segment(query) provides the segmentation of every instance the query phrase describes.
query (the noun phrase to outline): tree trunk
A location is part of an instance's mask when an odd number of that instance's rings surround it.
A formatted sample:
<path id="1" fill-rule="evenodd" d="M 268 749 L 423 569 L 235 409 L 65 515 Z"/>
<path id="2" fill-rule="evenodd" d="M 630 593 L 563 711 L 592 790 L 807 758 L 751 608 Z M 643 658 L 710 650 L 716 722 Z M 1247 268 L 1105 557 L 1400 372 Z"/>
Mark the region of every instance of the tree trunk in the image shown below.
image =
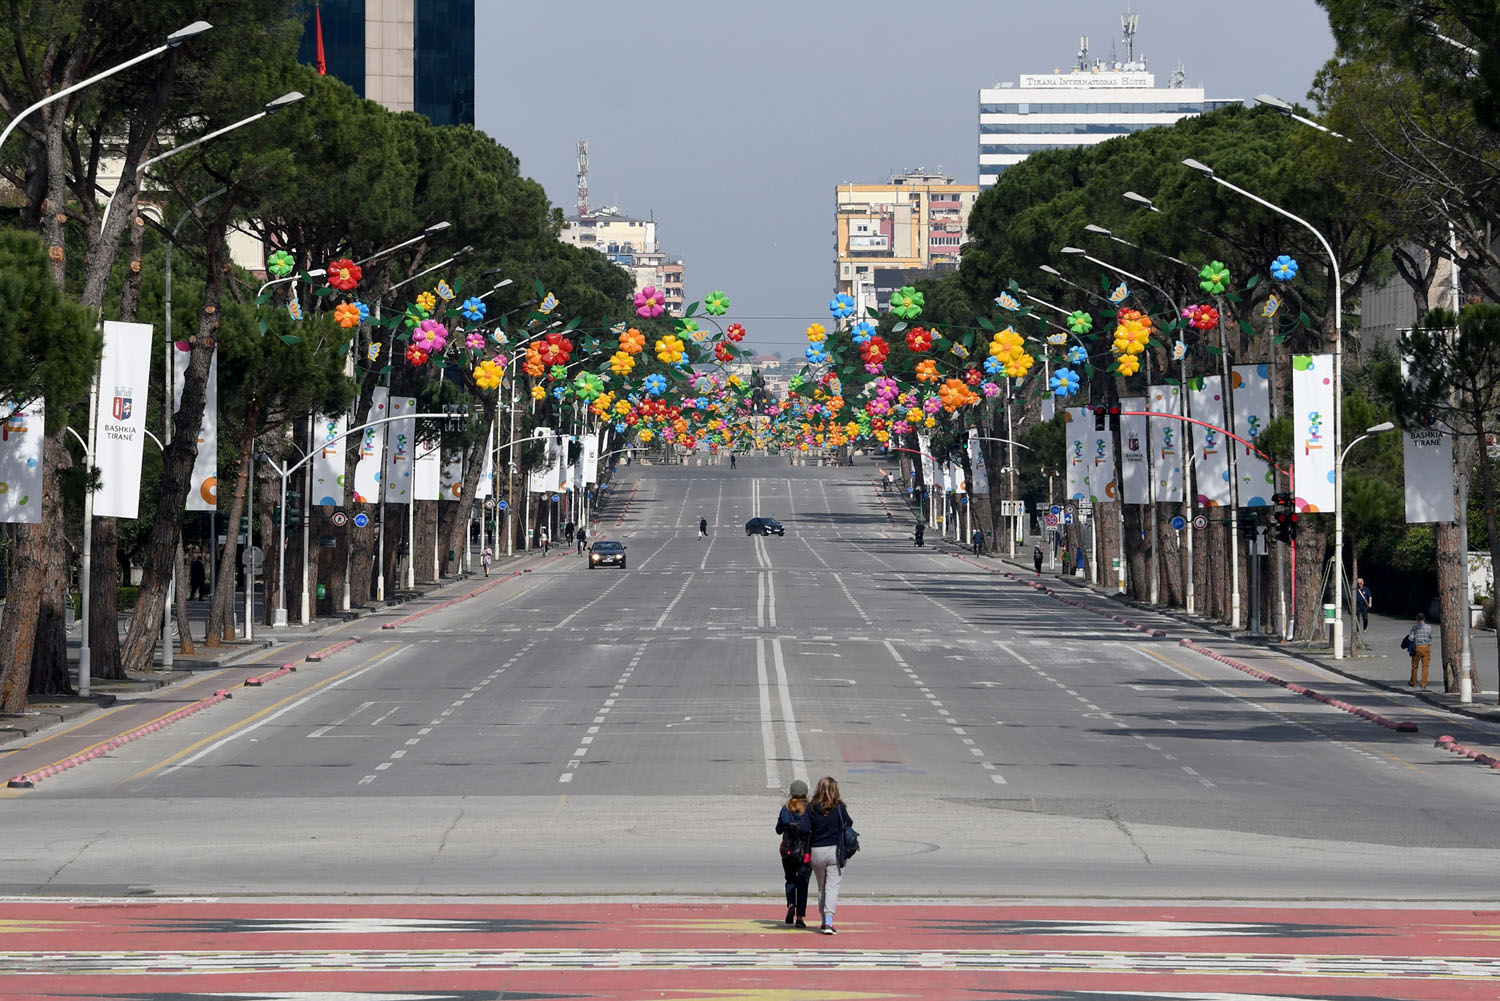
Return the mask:
<path id="1" fill-rule="evenodd" d="M 483 468 L 485 439 L 480 436 L 467 452 L 463 483 L 457 510 L 450 523 L 440 556 L 445 561 L 447 574 L 455 575 L 459 572 L 464 549 L 468 544 L 467 532 L 474 500 Z M 488 427 L 493 423 L 497 404 L 496 395 L 486 393 L 482 398 L 484 416 L 480 426 Z"/>
<path id="2" fill-rule="evenodd" d="M 1151 506 L 1147 505 L 1126 505 L 1126 521 L 1127 551 L 1129 561 L 1127 579 L 1130 594 L 1139 600 L 1149 601 L 1151 597 L 1151 585 L 1149 551 L 1154 541 L 1150 539 Z"/>
<path id="3" fill-rule="evenodd" d="M 92 676 L 100 679 L 119 680 L 125 677 L 121 664 L 117 599 L 120 582 L 118 555 L 118 524 L 115 518 L 95 518 L 92 539 L 93 560 L 91 569 L 90 636 Z"/>
<path id="4" fill-rule="evenodd" d="M 66 447 L 65 431 L 59 430 L 44 440 L 43 492 L 41 505 L 42 519 L 40 523 L 17 525 L 7 597 L 0 620 L 0 712 L 14 714 L 25 711 L 27 691 L 31 688 L 33 653 L 42 620 L 49 565 L 62 560 L 65 547 L 52 548 L 49 539 L 54 534 L 61 534 L 63 518 L 62 483 L 64 474 L 72 465 L 72 458 Z"/>
<path id="5" fill-rule="evenodd" d="M 1459 669 L 1464 643 L 1464 632 L 1462 628 L 1463 602 L 1463 575 L 1466 561 L 1461 553 L 1460 532 L 1455 523 L 1437 523 L 1436 528 L 1436 569 L 1440 630 L 1440 653 L 1445 692 L 1454 693 L 1459 692 Z"/>
<path id="6" fill-rule="evenodd" d="M 413 556 L 416 579 L 425 582 L 437 583 L 439 577 L 438 561 L 435 557 L 435 550 L 441 539 L 439 509 L 442 501 L 414 501 L 416 517 L 416 551 Z"/>
<path id="7" fill-rule="evenodd" d="M 1292 618 L 1296 625 L 1295 637 L 1325 643 L 1323 619 L 1325 555 L 1327 551 L 1328 528 L 1321 523 L 1328 520 L 1320 515 L 1302 519 L 1299 525 L 1296 550 L 1296 608 Z"/>
<path id="8" fill-rule="evenodd" d="M 1491 560 L 1491 572 L 1496 575 L 1495 580 L 1500 581 L 1500 527 L 1497 523 L 1496 500 L 1493 463 L 1483 436 L 1485 415 L 1477 415 L 1476 426 L 1480 432 L 1477 438 L 1482 495 L 1484 500 L 1484 513 Z M 1497 691 L 1500 691 L 1500 644 L 1497 644 Z M 1478 665 L 1474 665 L 1474 693 L 1478 693 L 1480 687 L 1478 679 Z M 1468 553 L 1462 553 L 1463 574 L 1468 578 Z M 1463 610 L 1465 617 L 1471 613 L 1466 606 Z M 1467 504 L 1467 495 L 1462 501 Z"/>
<path id="9" fill-rule="evenodd" d="M 68 547 L 65 535 L 64 520 L 60 517 L 50 524 L 51 534 L 46 541 L 47 552 L 52 556 L 45 568 L 44 587 L 37 613 L 38 631 L 33 647 L 29 695 L 66 695 L 74 692 L 67 654 L 66 625 L 66 607 L 70 600 Z"/>
<path id="10" fill-rule="evenodd" d="M 236 479 L 226 520 L 226 541 L 214 579 L 209 625 L 206 632 L 205 647 L 216 648 L 234 639 L 234 627 L 235 571 L 237 559 L 237 533 L 240 520 L 244 513 L 250 466 L 254 449 L 254 430 L 259 414 L 258 404 L 251 400 L 241 432 Z M 247 586 L 253 588 L 253 577 L 247 574 Z"/>
<path id="11" fill-rule="evenodd" d="M 189 577 L 184 550 L 181 544 L 181 535 L 179 530 L 175 559 L 177 585 L 174 591 L 174 610 L 179 640 L 178 645 L 178 652 L 184 655 L 196 655 L 196 646 L 193 640 L 188 608 Z"/>

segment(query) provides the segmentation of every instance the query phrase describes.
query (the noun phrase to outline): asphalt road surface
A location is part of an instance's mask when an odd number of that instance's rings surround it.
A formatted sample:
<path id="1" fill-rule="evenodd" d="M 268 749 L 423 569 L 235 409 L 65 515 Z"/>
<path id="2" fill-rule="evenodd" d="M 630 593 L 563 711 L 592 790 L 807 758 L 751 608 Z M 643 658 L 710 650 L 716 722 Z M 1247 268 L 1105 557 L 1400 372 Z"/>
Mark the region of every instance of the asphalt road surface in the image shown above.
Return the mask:
<path id="1" fill-rule="evenodd" d="M 843 915 L 932 900 L 934 908 L 1045 902 L 1308 906 L 1484 908 L 1500 898 L 1500 775 L 1431 746 L 1440 725 L 1398 734 L 1180 648 L 1185 626 L 1160 639 L 1055 600 L 1003 574 L 1000 563 L 912 545 L 909 527 L 879 493 L 875 467 L 793 467 L 774 457 L 725 466 L 628 467 L 593 537 L 626 543 L 629 568 L 591 570 L 569 547 L 471 598 L 387 630 L 410 606 L 361 621 L 361 642 L 322 663 L 203 711 L 29 790 L 0 797 L 0 894 L 22 903 L 51 898 L 373 898 L 440 903 L 497 898 L 701 901 L 707 911 L 766 896 L 774 930 L 782 890 L 773 823 L 790 781 L 837 777 L 864 846 L 845 871 Z M 1500 997 L 1500 970 L 1485 966 L 1463 994 L 1388 986 L 1342 997 Z M 742 523 L 759 514 L 780 519 L 786 537 L 747 538 Z M 973 941 L 938 936 L 932 948 L 973 949 Z M 768 933 L 739 911 L 734 927 Z"/>

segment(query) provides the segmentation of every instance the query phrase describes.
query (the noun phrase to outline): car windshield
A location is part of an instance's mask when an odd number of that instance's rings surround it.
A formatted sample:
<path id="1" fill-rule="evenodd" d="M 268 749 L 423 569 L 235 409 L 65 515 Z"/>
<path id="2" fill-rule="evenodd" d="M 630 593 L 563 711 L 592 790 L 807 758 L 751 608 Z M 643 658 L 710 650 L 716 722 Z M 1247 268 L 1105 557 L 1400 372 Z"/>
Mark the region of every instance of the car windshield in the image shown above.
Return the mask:
<path id="1" fill-rule="evenodd" d="M 623 547 L 621 543 L 614 541 L 603 541 L 595 544 L 593 548 L 595 552 L 618 552 L 622 551 Z"/>

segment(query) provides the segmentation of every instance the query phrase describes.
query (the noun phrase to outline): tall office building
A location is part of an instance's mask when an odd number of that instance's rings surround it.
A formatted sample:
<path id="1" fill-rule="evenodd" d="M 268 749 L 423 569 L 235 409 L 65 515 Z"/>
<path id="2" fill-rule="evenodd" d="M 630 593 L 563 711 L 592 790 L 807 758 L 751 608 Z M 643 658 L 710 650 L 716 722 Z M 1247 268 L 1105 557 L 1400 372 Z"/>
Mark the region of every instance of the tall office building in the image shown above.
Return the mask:
<path id="1" fill-rule="evenodd" d="M 1017 85 L 1007 81 L 979 91 L 979 187 L 992 187 L 1000 173 L 1037 151 L 1091 146 L 1125 134 L 1173 122 L 1240 101 L 1206 100 L 1202 88 L 1186 87 L 1183 69 L 1173 71 L 1166 87 L 1158 87 L 1144 56 L 1136 58 L 1134 41 L 1138 14 L 1122 15 L 1124 62 L 1089 61 L 1087 36 L 1083 36 L 1073 69 L 1041 74 L 1021 74 Z"/>
<path id="2" fill-rule="evenodd" d="M 317 25 L 320 20 L 326 71 L 349 84 L 357 93 L 394 111 L 416 111 L 428 117 L 436 125 L 475 124 L 474 64 L 475 0 L 322 0 L 306 4 L 306 27 L 298 55 L 302 63 L 317 63 Z"/>
<path id="3" fill-rule="evenodd" d="M 955 178 L 919 168 L 891 176 L 885 184 L 838 184 L 835 199 L 835 291 L 853 295 L 862 304 L 884 309 L 893 290 L 936 272 L 957 269 L 968 218 L 980 190 L 974 185 L 958 184 Z"/>

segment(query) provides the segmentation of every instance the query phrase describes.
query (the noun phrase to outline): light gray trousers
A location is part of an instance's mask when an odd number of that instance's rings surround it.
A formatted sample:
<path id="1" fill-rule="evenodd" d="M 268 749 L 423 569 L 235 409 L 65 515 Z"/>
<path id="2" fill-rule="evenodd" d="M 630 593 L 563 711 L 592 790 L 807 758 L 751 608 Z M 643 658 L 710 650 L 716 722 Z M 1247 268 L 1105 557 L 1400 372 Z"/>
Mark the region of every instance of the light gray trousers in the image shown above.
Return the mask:
<path id="1" fill-rule="evenodd" d="M 837 863 L 837 846 L 820 846 L 811 848 L 811 866 L 818 885 L 818 905 L 820 914 L 824 923 L 832 923 L 837 907 L 842 875 L 841 870 Z"/>

